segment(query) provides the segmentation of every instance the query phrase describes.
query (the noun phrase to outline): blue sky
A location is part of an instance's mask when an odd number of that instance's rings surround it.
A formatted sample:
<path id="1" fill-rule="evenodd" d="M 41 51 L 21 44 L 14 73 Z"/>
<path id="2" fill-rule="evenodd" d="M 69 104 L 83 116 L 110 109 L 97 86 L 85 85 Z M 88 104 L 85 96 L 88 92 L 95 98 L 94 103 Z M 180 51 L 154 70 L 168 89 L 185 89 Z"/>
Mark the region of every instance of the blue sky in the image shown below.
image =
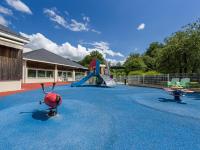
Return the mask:
<path id="1" fill-rule="evenodd" d="M 124 60 L 129 53 L 134 52 L 143 53 L 150 43 L 154 41 L 158 41 L 162 42 L 164 38 L 179 30 L 182 26 L 194 21 L 200 16 L 200 1 L 198 0 L 146 0 L 66 0 L 39 0 L 1 0 L 0 5 L 0 23 L 8 26 L 18 32 L 22 32 L 24 36 L 30 37 L 31 42 L 27 48 L 37 49 L 43 46 L 57 53 L 73 59 L 80 59 L 90 52 L 96 49 L 103 53 L 107 59 L 115 61 Z M 37 41 L 44 41 L 38 44 Z M 52 50 L 57 48 L 59 50 Z"/>

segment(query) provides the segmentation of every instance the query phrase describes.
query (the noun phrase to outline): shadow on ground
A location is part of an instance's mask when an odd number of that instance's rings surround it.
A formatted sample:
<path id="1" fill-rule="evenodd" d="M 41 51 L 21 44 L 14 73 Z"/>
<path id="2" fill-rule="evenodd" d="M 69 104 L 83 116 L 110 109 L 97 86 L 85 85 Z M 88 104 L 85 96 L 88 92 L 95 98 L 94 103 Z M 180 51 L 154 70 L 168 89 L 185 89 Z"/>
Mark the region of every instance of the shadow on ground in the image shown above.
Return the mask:
<path id="1" fill-rule="evenodd" d="M 80 86 L 77 87 L 92 87 L 105 88 L 111 88 L 111 87 L 100 85 L 84 85 Z"/>
<path id="2" fill-rule="evenodd" d="M 193 100 L 200 100 L 200 93 L 195 93 L 191 94 L 188 94 L 187 97 Z"/>
<path id="3" fill-rule="evenodd" d="M 186 104 L 188 103 L 182 102 L 177 102 L 177 101 L 173 99 L 159 98 L 159 100 L 157 101 L 164 102 L 173 102 L 181 104 Z"/>
<path id="4" fill-rule="evenodd" d="M 47 121 L 50 117 L 48 115 L 48 111 L 42 110 L 36 110 L 32 112 L 20 112 L 20 114 L 23 114 L 32 113 L 32 118 L 36 120 L 45 121 Z"/>

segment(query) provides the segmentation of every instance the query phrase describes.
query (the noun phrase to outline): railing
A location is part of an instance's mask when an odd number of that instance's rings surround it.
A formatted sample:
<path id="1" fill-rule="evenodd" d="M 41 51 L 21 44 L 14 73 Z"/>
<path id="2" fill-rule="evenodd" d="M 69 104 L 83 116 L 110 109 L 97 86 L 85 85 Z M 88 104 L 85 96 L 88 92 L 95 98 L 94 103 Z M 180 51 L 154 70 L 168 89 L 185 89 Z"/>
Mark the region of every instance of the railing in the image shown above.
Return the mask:
<path id="1" fill-rule="evenodd" d="M 119 84 L 124 84 L 125 83 L 125 79 L 127 79 L 127 77 L 125 76 L 117 76 L 119 77 L 115 77 L 113 78 L 116 83 Z"/>
<path id="2" fill-rule="evenodd" d="M 129 85 L 138 85 L 158 87 L 162 87 L 162 86 L 166 85 L 167 81 L 169 80 L 169 76 L 167 75 L 145 75 L 139 76 L 140 75 L 136 76 L 129 76 L 127 77 L 127 81 Z"/>
<path id="3" fill-rule="evenodd" d="M 170 74 L 152 75 L 140 75 L 128 76 L 124 76 L 114 77 L 114 80 L 118 83 L 123 84 L 125 83 L 125 79 L 128 85 L 144 86 L 157 87 L 163 87 L 167 86 L 167 82 L 170 81 L 171 81 L 172 78 L 179 78 L 181 80 L 183 78 L 190 78 L 190 80 L 191 86 L 198 87 L 200 87 L 200 74 L 181 74 L 175 73 L 177 74 Z"/>

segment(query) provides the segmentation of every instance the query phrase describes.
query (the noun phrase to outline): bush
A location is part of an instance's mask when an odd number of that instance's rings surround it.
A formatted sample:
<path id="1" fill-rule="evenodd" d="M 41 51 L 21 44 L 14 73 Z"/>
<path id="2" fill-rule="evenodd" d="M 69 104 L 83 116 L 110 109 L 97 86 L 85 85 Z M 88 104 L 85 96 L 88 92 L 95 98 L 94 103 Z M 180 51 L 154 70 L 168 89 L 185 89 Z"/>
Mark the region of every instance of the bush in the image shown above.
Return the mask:
<path id="1" fill-rule="evenodd" d="M 118 72 L 117 71 L 116 76 L 125 76 L 127 74 L 124 72 Z"/>
<path id="2" fill-rule="evenodd" d="M 128 75 L 159 75 L 160 73 L 155 71 L 151 71 L 145 72 L 141 70 L 137 70 L 139 71 L 130 71 Z"/>
<path id="3" fill-rule="evenodd" d="M 143 75 L 144 73 L 144 71 L 140 70 L 136 71 L 130 71 L 128 75 Z"/>
<path id="4" fill-rule="evenodd" d="M 149 71 L 144 73 L 146 74 L 144 75 L 160 75 L 160 73 L 156 71 Z"/>

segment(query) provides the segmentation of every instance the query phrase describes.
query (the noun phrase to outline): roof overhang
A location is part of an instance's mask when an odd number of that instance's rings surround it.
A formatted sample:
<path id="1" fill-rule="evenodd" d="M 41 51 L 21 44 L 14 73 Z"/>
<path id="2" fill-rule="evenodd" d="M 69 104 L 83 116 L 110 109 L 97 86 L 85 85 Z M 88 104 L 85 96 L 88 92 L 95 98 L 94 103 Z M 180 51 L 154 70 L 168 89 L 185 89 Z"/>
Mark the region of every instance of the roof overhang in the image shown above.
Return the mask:
<path id="1" fill-rule="evenodd" d="M 5 46 L 14 48 L 19 49 L 23 49 L 23 46 L 29 42 L 29 40 L 25 38 L 21 38 L 13 35 L 7 34 L 3 32 L 0 31 L 0 45 L 4 45 Z"/>
<path id="2" fill-rule="evenodd" d="M 70 65 L 63 64 L 51 62 L 39 60 L 31 59 L 27 58 L 23 58 L 23 60 L 27 61 L 31 61 L 43 63 L 51 64 L 55 65 L 59 65 L 73 68 L 79 69 L 88 70 L 87 68 L 82 68 Z"/>

